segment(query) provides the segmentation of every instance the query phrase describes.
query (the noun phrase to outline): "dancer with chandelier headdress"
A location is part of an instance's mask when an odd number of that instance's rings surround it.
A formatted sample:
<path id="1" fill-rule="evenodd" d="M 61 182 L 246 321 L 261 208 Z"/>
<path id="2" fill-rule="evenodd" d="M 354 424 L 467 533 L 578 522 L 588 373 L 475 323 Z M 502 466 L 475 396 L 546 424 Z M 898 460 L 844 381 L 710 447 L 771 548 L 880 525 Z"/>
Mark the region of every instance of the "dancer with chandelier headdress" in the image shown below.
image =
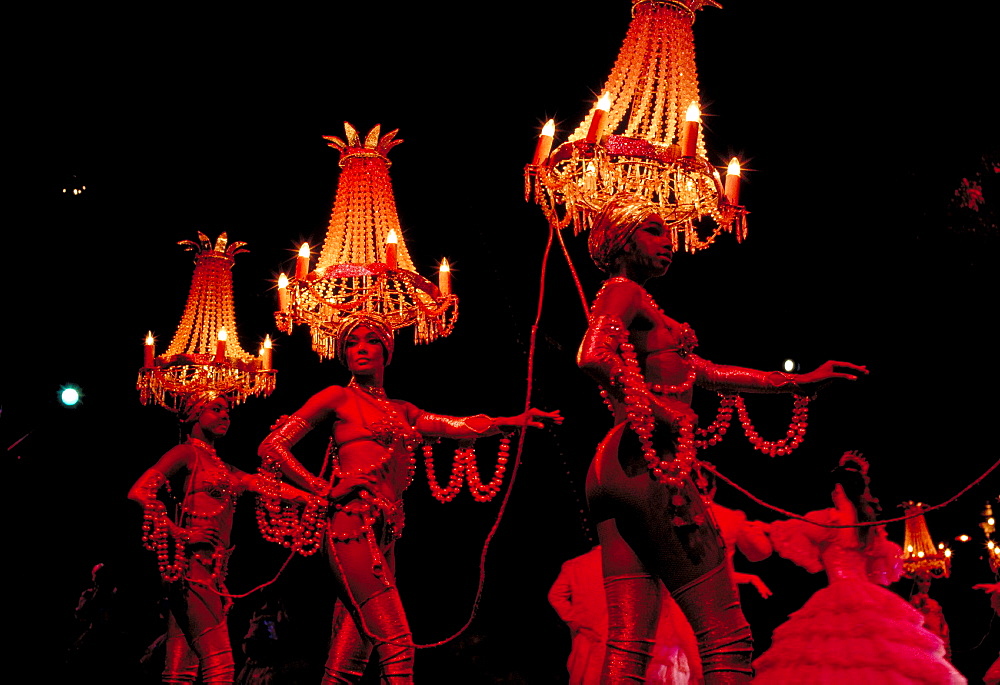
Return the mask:
<path id="1" fill-rule="evenodd" d="M 216 453 L 215 442 L 227 433 L 230 425 L 230 401 L 216 392 L 207 391 L 188 395 L 181 403 L 181 419 L 192 426 L 187 441 L 172 448 L 138 479 L 127 495 L 145 508 L 144 541 L 148 549 L 156 552 L 161 575 L 167 583 L 169 606 L 164 683 L 192 683 L 199 679 L 204 683 L 233 683 L 234 667 L 226 617 L 231 604 L 224 583 L 231 546 L 230 542 L 236 503 L 240 494 L 248 490 L 277 496 L 287 501 L 316 506 L 317 498 L 283 483 L 277 492 L 256 475 L 246 473 L 222 461 Z M 177 520 L 172 520 L 157 493 L 175 477 L 183 477 L 183 495 Z"/>
<path id="2" fill-rule="evenodd" d="M 649 279 L 664 275 L 672 261 L 674 246 L 659 207 L 628 194 L 611 200 L 595 219 L 589 238 L 590 253 L 597 265 L 609 274 L 591 309 L 590 324 L 579 353 L 579 365 L 597 380 L 614 414 L 615 426 L 600 444 L 587 476 L 588 502 L 598 526 L 609 613 L 609 636 L 603 683 L 640 682 L 649 659 L 657 617 L 661 579 L 688 618 L 698 638 L 706 684 L 741 683 L 750 681 L 751 638 L 726 561 L 726 554 L 701 493 L 688 475 L 695 460 L 695 426 L 697 419 L 690 406 L 694 384 L 721 391 L 808 394 L 827 381 L 840 378 L 853 379 L 867 370 L 863 367 L 832 361 L 807 374 L 789 374 L 713 364 L 693 354 L 697 341 L 691 328 L 666 316 L 642 285 Z"/>
<path id="3" fill-rule="evenodd" d="M 333 632 L 323 683 L 356 682 L 362 675 L 374 648 L 377 654 L 383 682 L 404 683 L 412 682 L 414 649 L 409 625 L 395 583 L 394 541 L 401 535 L 403 526 L 402 494 L 413 478 L 416 463 L 414 451 L 424 437 L 472 439 L 528 426 L 541 427 L 543 419 L 561 423 L 559 411 L 545 412 L 533 409 L 518 416 L 493 418 L 481 415 L 460 418 L 426 413 L 409 402 L 388 398 L 383 387 L 384 369 L 393 356 L 392 329 L 377 315 L 359 314 L 343 319 L 336 334 L 336 355 L 354 376 L 347 386 L 332 385 L 316 394 L 292 415 L 282 420 L 259 448 L 265 469 L 276 468 L 298 485 L 318 495 L 330 495 L 330 515 L 326 525 L 326 553 L 337 583 L 337 600 L 334 613 Z M 333 417 L 333 442 L 336 446 L 330 479 L 319 478 L 304 467 L 291 452 L 292 447 L 321 421 Z"/>
<path id="4" fill-rule="evenodd" d="M 777 553 L 813 573 L 825 570 L 829 585 L 815 593 L 805 605 L 774 631 L 772 646 L 753 663 L 757 671 L 755 683 L 776 685 L 862 683 L 953 685 L 967 682 L 945 658 L 945 649 L 941 639 L 923 627 L 923 616 L 898 595 L 881 587 L 897 580 L 902 575 L 901 548 L 887 539 L 883 528 L 870 525 L 875 521 L 878 503 L 869 490 L 868 463 L 858 453 L 846 452 L 831 475 L 833 508 L 807 513 L 805 521 L 795 519 L 770 523 L 769 534 Z"/>

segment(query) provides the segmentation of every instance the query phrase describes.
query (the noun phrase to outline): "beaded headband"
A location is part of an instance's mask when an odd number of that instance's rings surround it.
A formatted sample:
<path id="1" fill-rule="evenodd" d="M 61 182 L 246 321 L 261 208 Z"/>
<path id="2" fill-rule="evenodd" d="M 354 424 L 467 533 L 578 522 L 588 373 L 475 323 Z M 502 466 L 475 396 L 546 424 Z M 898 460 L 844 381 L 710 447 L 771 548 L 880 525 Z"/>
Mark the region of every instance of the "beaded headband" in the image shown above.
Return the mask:
<path id="1" fill-rule="evenodd" d="M 869 462 L 863 458 L 862 453 L 855 451 L 847 451 L 841 457 L 838 466 L 846 470 L 859 472 L 864 477 L 866 481 L 868 480 Z"/>
<path id="2" fill-rule="evenodd" d="M 335 333 L 336 341 L 336 359 L 346 366 L 346 341 L 349 335 L 359 326 L 366 326 L 376 333 L 385 351 L 385 366 L 391 362 L 394 348 L 394 341 L 391 328 L 382 318 L 370 313 L 358 313 L 349 316 L 340 321 Z"/>

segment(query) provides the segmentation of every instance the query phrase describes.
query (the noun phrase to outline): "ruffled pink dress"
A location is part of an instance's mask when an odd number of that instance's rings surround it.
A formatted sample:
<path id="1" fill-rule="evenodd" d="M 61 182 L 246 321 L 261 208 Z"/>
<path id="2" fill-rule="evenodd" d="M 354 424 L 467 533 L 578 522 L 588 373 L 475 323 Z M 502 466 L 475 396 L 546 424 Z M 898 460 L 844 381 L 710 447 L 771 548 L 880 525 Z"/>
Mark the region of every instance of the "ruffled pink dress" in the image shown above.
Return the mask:
<path id="1" fill-rule="evenodd" d="M 753 682 L 762 685 L 909 685 L 913 684 L 948 685 L 968 682 L 945 660 L 942 640 L 922 627 L 922 615 L 897 595 L 883 587 L 901 576 L 900 548 L 888 540 L 881 529 L 873 530 L 867 547 L 862 550 L 853 528 L 824 528 L 797 519 L 773 523 L 769 531 L 776 552 L 813 573 L 825 569 L 830 584 L 813 595 L 805 605 L 774 631 L 772 646 L 753 663 L 757 674 Z M 819 523 L 848 523 L 836 508 L 809 513 L 806 518 Z"/>

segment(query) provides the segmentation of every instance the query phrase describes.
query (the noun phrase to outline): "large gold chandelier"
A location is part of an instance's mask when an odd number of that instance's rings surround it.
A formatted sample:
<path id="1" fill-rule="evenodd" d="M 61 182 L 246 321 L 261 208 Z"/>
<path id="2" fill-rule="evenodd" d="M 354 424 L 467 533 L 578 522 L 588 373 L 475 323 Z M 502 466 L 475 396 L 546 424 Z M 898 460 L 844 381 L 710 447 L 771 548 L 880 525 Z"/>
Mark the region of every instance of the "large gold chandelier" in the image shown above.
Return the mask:
<path id="1" fill-rule="evenodd" d="M 186 305 L 176 332 L 166 352 L 158 357 L 155 353 L 155 342 L 151 333 L 147 335 L 144 348 L 144 362 L 138 378 L 137 387 L 143 404 L 155 403 L 176 412 L 185 397 L 197 392 L 209 391 L 228 395 L 234 403 L 241 402 L 250 396 L 270 394 L 274 389 L 276 372 L 272 367 L 270 338 L 266 336 L 257 357 L 247 353 L 241 346 L 236 326 L 233 296 L 232 271 L 235 255 L 245 251 L 243 242 L 229 243 L 225 233 L 221 234 L 213 245 L 207 236 L 198 232 L 199 241 L 182 241 L 177 243 L 196 252 L 194 272 Z"/>
<path id="2" fill-rule="evenodd" d="M 572 224 L 577 233 L 590 227 L 593 216 L 617 193 L 636 194 L 660 206 L 663 220 L 671 227 L 675 244 L 693 252 L 709 246 L 722 231 L 735 232 L 738 241 L 746 237 L 745 210 L 739 203 L 739 163 L 734 157 L 728 166 L 725 182 L 707 156 L 700 120 L 699 96 L 692 25 L 697 11 L 706 5 L 721 6 L 711 0 L 632 0 L 633 18 L 602 95 L 566 142 L 551 151 L 555 129 L 552 120 L 543 128 L 533 160 L 526 168 L 526 196 L 538 202 L 551 226 L 560 229 Z"/>
<path id="3" fill-rule="evenodd" d="M 450 270 L 446 259 L 441 262 L 437 285 L 417 273 L 403 239 L 388 171 L 390 164 L 386 153 L 403 140 L 395 140 L 396 129 L 381 137 L 378 124 L 363 139 L 352 126 L 345 122 L 346 141 L 333 135 L 324 137 L 340 154 L 341 173 L 326 237 L 314 270 L 310 270 L 310 252 L 307 244 L 300 248 L 293 277 L 282 276 L 278 285 L 279 308 L 276 316 L 278 329 L 289 333 L 297 322 L 307 325 L 311 332 L 313 349 L 323 358 L 335 358 L 337 327 L 343 319 L 359 313 L 375 315 L 393 329 L 413 326 L 415 343 L 428 343 L 451 332 L 457 318 L 458 298 L 451 293 Z"/>

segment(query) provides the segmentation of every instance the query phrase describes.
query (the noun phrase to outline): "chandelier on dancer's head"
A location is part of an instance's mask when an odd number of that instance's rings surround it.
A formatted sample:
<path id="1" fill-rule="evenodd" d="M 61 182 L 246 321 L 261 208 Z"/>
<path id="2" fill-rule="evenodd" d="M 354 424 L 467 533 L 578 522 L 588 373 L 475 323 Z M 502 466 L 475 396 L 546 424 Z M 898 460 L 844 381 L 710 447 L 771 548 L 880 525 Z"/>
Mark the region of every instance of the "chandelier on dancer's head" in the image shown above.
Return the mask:
<path id="1" fill-rule="evenodd" d="M 199 392 L 226 395 L 232 403 L 239 403 L 251 396 L 268 395 L 274 390 L 276 370 L 272 369 L 270 336 L 266 336 L 256 357 L 245 351 L 241 345 L 236 327 L 231 270 L 237 253 L 246 252 L 243 242 L 229 243 L 225 232 L 213 244 L 207 236 L 199 232 L 197 242 L 188 240 L 178 242 L 188 250 L 196 251 L 195 267 L 187 302 L 176 332 L 165 353 L 156 356 L 154 336 L 150 332 L 145 340 L 143 366 L 139 373 L 137 385 L 143 404 L 155 403 L 175 412 L 180 412 L 187 398 Z"/>
<path id="2" fill-rule="evenodd" d="M 551 151 L 555 133 L 551 119 L 542 130 L 533 159 L 525 169 L 526 198 L 534 197 L 552 227 L 560 229 L 572 224 L 576 233 L 590 228 L 594 217 L 617 193 L 634 194 L 657 205 L 677 247 L 692 252 L 708 247 L 722 231 L 735 232 L 738 241 L 746 237 L 745 210 L 739 203 L 740 165 L 735 157 L 729 162 L 724 182 L 718 170 L 708 159 L 702 128 L 692 26 L 696 11 L 707 5 L 722 7 L 711 0 L 633 0 L 633 18 L 615 64 L 598 101 L 565 143 Z"/>
<path id="3" fill-rule="evenodd" d="M 311 331 L 313 349 L 323 358 L 336 358 L 338 333 L 344 319 L 365 315 L 381 319 L 391 331 L 413 325 L 415 343 L 426 343 L 450 334 L 457 318 L 458 298 L 451 293 L 450 273 L 447 261 L 442 260 L 437 284 L 418 274 L 408 252 L 399 223 L 389 173 L 388 151 L 402 141 L 395 139 L 396 129 L 381 137 L 378 124 L 362 139 L 353 127 L 345 122 L 346 141 L 334 136 L 325 136 L 330 146 L 339 151 L 342 170 L 326 237 L 314 269 L 310 270 L 310 249 L 306 243 L 300 249 L 293 278 L 282 275 L 278 285 L 279 309 L 276 315 L 279 330 L 290 332 L 296 323 L 306 324 Z"/>

